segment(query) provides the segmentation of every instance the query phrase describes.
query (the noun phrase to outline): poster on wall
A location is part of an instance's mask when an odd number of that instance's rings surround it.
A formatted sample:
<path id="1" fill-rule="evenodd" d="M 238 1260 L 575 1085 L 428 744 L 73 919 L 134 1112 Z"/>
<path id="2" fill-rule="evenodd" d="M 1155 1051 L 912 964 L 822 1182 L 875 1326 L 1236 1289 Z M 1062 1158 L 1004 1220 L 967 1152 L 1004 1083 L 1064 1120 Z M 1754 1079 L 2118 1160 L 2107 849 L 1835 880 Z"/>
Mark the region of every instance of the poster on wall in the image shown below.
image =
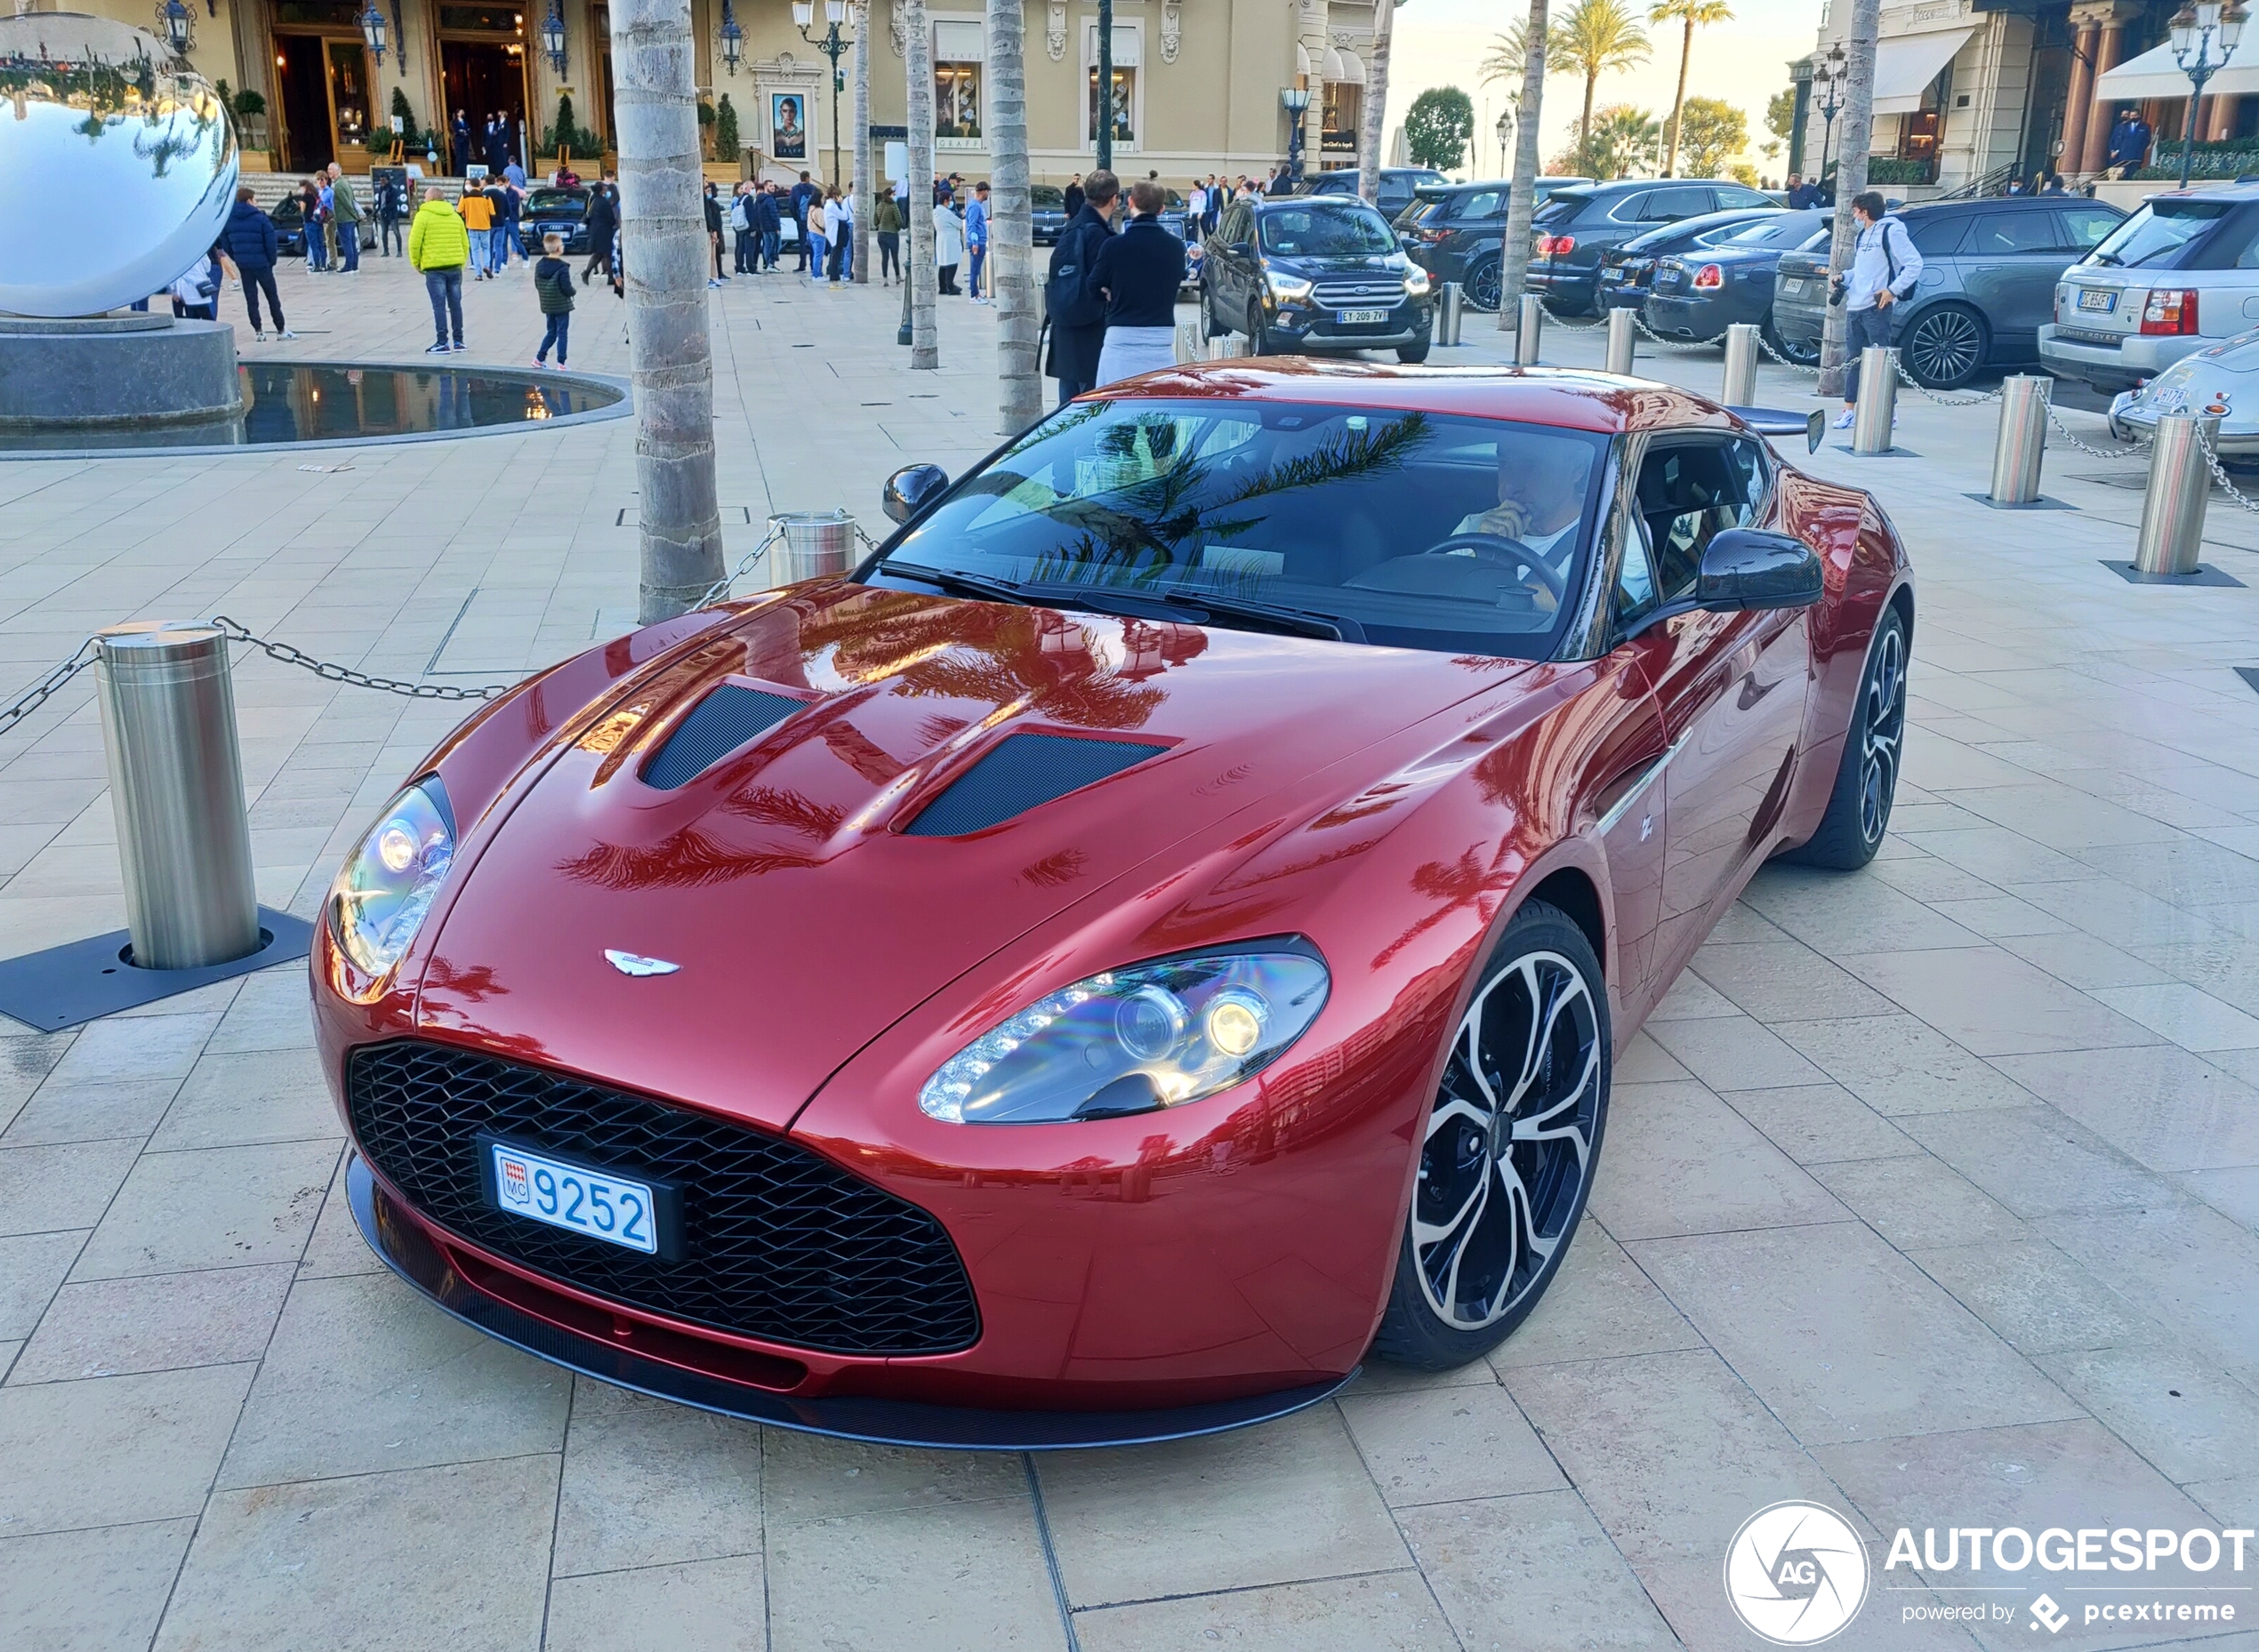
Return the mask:
<path id="1" fill-rule="evenodd" d="M 805 161 L 808 156 L 808 134 L 803 115 L 803 100 L 799 94 L 772 94 L 771 134 L 771 152 L 773 158 L 781 161 Z"/>

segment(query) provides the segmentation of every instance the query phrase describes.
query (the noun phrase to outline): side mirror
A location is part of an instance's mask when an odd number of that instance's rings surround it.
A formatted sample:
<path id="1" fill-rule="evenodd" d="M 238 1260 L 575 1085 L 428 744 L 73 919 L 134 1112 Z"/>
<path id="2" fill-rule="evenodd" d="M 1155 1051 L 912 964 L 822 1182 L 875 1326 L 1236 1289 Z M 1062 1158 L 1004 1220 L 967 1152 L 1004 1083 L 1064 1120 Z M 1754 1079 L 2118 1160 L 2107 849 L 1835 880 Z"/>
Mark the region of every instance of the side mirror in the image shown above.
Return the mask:
<path id="1" fill-rule="evenodd" d="M 1823 592 L 1823 574 L 1819 557 L 1807 545 L 1788 535 L 1759 530 L 1726 529 L 1715 535 L 1703 552 L 1695 589 L 1695 605 L 1711 611 L 1724 612 L 1803 607 L 1817 603 Z"/>
<path id="2" fill-rule="evenodd" d="M 941 467 L 929 463 L 915 463 L 899 469 L 888 479 L 883 489 L 883 509 L 888 518 L 898 524 L 905 523 L 939 495 L 950 485 L 947 474 Z"/>

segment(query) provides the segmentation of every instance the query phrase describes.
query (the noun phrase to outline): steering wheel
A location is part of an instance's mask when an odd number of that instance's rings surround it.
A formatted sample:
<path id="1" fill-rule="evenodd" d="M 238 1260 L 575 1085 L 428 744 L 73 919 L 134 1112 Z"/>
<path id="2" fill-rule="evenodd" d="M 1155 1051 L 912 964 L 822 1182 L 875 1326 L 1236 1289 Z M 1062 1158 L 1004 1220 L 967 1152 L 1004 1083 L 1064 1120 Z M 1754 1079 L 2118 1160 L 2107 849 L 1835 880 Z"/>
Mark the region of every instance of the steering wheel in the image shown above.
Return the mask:
<path id="1" fill-rule="evenodd" d="M 1475 559 L 1494 565 L 1506 566 L 1534 573 L 1557 602 L 1565 600 L 1565 580 L 1536 552 L 1522 541 L 1505 535 L 1475 532 L 1457 533 L 1416 554 L 1429 557 L 1447 555 L 1462 549 L 1472 552 Z"/>

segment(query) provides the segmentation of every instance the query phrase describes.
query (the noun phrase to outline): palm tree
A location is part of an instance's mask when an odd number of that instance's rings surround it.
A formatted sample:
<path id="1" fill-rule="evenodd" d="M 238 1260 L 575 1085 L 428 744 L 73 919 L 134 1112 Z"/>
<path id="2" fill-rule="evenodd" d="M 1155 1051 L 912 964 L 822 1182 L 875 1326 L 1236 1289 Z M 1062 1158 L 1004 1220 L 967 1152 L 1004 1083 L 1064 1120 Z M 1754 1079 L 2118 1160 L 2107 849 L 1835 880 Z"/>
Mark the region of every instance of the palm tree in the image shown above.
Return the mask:
<path id="1" fill-rule="evenodd" d="M 1692 40 L 1696 28 L 1733 20 L 1733 13 L 1728 0 L 1653 0 L 1649 12 L 1649 21 L 1659 24 L 1679 20 L 1684 25 L 1682 56 L 1674 102 L 1665 130 L 1666 156 L 1661 175 L 1675 177 Z"/>
<path id="2" fill-rule="evenodd" d="M 1376 0 L 1373 43 L 1361 107 L 1358 193 L 1368 202 L 1377 202 L 1385 125 L 1385 112 L 1392 47 L 1395 0 Z"/>
<path id="3" fill-rule="evenodd" d="M 1552 31 L 1547 52 L 1584 76 L 1584 94 L 1579 128 L 1579 149 L 1585 150 L 1589 140 L 1596 84 L 1603 74 L 1645 61 L 1651 52 L 1648 37 L 1623 0 L 1580 0 Z"/>
<path id="4" fill-rule="evenodd" d="M 905 0 L 904 22 L 907 80 L 906 118 L 909 173 L 904 203 L 908 235 L 906 275 L 912 299 L 912 346 L 910 365 L 914 370 L 938 370 L 933 185 L 935 118 L 931 41 L 926 0 Z"/>
<path id="5" fill-rule="evenodd" d="M 1531 242 L 1536 180 L 1540 164 L 1539 133 L 1545 73 L 1552 33 L 1548 21 L 1548 0 L 1530 0 L 1529 18 L 1517 32 L 1526 44 L 1521 92 L 1516 107 L 1518 123 L 1506 224 L 1501 248 L 1500 295 L 1496 324 L 1499 331 L 1518 329 L 1519 308 L 1523 294 Z"/>
<path id="6" fill-rule="evenodd" d="M 1491 46 L 1482 60 L 1478 71 L 1481 83 L 1518 82 L 1523 77 L 1527 64 L 1530 24 L 1525 20 L 1494 36 Z M 1548 55 L 1559 56 L 1561 44 L 1557 29 L 1548 44 Z"/>
<path id="7" fill-rule="evenodd" d="M 1644 111 L 1628 105 L 1610 105 L 1596 112 L 1585 154 L 1598 178 L 1622 179 L 1652 164 L 1660 145 L 1660 130 L 1656 121 Z"/>
<path id="8" fill-rule="evenodd" d="M 725 566 L 717 497 L 712 410 L 712 370 L 706 286 L 708 245 L 703 215 L 690 0 L 614 0 L 611 20 L 628 327 L 635 397 L 640 562 L 639 617 L 645 625 L 671 618 L 696 605 L 723 576 Z"/>
<path id="9" fill-rule="evenodd" d="M 999 325 L 1001 433 L 1009 437 L 1018 435 L 1041 417 L 1041 382 L 1037 357 L 1038 320 L 1034 283 L 1024 60 L 1025 0 L 986 0 L 987 86 L 984 128 L 992 157 L 989 245 Z"/>
<path id="10" fill-rule="evenodd" d="M 854 158 L 852 180 L 855 190 L 852 261 L 854 283 L 863 285 L 869 281 L 879 166 L 872 164 L 870 108 L 871 9 L 867 0 L 859 0 L 854 9 L 856 38 L 853 79 Z"/>

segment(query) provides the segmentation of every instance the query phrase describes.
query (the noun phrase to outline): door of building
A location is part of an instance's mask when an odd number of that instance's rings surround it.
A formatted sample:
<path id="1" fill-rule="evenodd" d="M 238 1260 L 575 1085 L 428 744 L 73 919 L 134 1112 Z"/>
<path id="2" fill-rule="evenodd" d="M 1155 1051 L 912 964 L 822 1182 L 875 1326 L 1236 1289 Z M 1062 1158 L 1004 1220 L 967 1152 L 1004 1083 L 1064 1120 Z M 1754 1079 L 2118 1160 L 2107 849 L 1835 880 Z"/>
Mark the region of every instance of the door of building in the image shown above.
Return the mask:
<path id="1" fill-rule="evenodd" d="M 489 123 L 499 115 L 509 125 L 508 154 L 516 159 L 539 143 L 540 132 L 528 125 L 529 100 L 524 36 L 524 12 L 510 4 L 442 4 L 438 8 L 439 44 L 446 105 L 449 124 L 460 110 L 469 124 L 473 162 L 491 165 L 486 134 Z"/>
<path id="2" fill-rule="evenodd" d="M 303 174 L 326 166 L 335 157 L 335 139 L 329 115 L 328 73 L 322 37 L 310 35 L 277 35 L 275 38 L 277 93 L 281 117 L 277 145 L 288 171 Z"/>
<path id="3" fill-rule="evenodd" d="M 615 148 L 615 100 L 608 4 L 591 7 L 591 22 L 595 53 L 599 128 L 607 149 Z"/>

